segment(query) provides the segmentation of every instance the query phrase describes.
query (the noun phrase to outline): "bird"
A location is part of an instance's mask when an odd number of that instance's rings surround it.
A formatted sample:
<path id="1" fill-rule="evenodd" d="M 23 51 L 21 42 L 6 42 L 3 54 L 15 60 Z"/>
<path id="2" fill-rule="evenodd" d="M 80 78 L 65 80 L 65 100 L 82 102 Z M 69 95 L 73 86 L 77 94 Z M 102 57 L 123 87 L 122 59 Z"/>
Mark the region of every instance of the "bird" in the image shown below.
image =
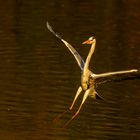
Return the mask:
<path id="1" fill-rule="evenodd" d="M 69 110 L 72 110 L 75 103 L 77 99 L 82 92 L 84 92 L 83 98 L 81 103 L 78 109 L 72 117 L 68 122 L 67 124 L 76 117 L 79 113 L 81 109 L 87 98 L 88 97 L 90 97 L 96 100 L 97 99 L 104 100 L 103 97 L 102 97 L 97 93 L 96 88 L 101 84 L 112 81 L 118 81 L 128 79 L 135 78 L 139 76 L 140 77 L 139 72 L 138 74 L 138 69 L 133 69 L 121 71 L 111 72 L 104 73 L 98 74 L 93 73 L 89 68 L 89 64 L 91 60 L 93 54 L 95 50 L 96 42 L 96 38 L 93 36 L 90 37 L 85 41 L 81 44 L 86 44 L 91 45 L 91 47 L 88 54 L 85 63 L 83 59 L 73 46 L 66 41 L 57 33 L 53 30 L 48 21 L 47 20 L 46 25 L 47 27 L 50 32 L 63 42 L 72 54 L 76 60 L 77 63 L 81 71 L 81 85 L 79 86 L 73 101 L 70 107 L 69 106 Z"/>

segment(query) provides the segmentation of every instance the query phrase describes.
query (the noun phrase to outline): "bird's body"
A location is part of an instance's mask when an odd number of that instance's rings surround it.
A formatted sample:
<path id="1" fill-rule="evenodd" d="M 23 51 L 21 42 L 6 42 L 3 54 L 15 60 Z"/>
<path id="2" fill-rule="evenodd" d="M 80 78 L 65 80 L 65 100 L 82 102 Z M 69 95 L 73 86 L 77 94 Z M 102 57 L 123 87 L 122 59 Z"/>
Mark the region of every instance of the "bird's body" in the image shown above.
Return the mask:
<path id="1" fill-rule="evenodd" d="M 63 42 L 73 55 L 75 58 L 79 67 L 80 67 L 81 71 L 81 84 L 78 89 L 72 104 L 69 109 L 71 110 L 72 109 L 74 104 L 78 97 L 81 93 L 83 91 L 84 93 L 82 101 L 80 106 L 76 113 L 75 113 L 70 121 L 76 117 L 85 101 L 87 98 L 89 96 L 95 99 L 104 99 L 96 92 L 96 88 L 99 84 L 104 83 L 110 81 L 114 81 L 121 78 L 124 79 L 126 79 L 126 77 L 135 77 L 135 73 L 136 75 L 138 71 L 137 69 L 133 69 L 124 71 L 110 72 L 99 74 L 95 74 L 89 70 L 89 64 L 92 56 L 94 52 L 96 43 L 96 39 L 94 37 L 90 37 L 87 41 L 83 42 L 83 44 L 91 44 L 91 48 L 85 62 L 84 61 L 77 51 L 66 41 L 56 33 L 55 33 L 47 21 L 47 28 L 58 38 Z"/>
<path id="2" fill-rule="evenodd" d="M 82 73 L 81 78 L 81 84 L 84 91 L 91 87 L 92 87 L 93 84 L 90 83 L 94 83 L 90 81 L 93 81 L 94 77 L 91 78 L 92 74 L 93 74 L 89 69 L 89 64 L 92 56 L 94 52 L 96 43 L 96 39 L 94 37 L 90 37 L 89 40 L 88 40 L 82 43 L 85 44 L 92 44 L 91 47 L 91 48 L 87 57 L 86 60 Z"/>

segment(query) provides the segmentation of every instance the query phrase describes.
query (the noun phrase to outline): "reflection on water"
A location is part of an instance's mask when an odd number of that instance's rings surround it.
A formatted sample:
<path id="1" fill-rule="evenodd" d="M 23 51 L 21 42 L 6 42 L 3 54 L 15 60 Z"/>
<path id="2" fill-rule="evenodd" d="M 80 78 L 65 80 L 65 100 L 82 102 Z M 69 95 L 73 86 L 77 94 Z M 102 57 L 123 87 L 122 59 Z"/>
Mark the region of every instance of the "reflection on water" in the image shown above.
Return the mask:
<path id="1" fill-rule="evenodd" d="M 139 47 L 139 9 L 137 0 L 132 2 L 120 1 L 106 3 L 87 1 L 63 1 L 59 2 L 54 0 L 48 1 L 41 0 L 36 2 L 32 1 L 17 1 L 9 2 L 5 1 L 1 2 L 0 14 L 2 23 L 0 29 L 1 32 L 0 37 L 0 112 L 0 139 L 5 140 L 18 139 L 22 140 L 31 139 L 35 139 L 39 140 L 46 139 L 130 139 L 140 139 L 140 111 L 139 80 L 121 82 L 119 83 L 111 83 L 100 87 L 98 91 L 108 102 L 98 101 L 94 102 L 89 98 L 83 107 L 78 118 L 72 122 L 70 126 L 66 129 L 61 129 L 64 123 L 71 118 L 71 113 L 67 113 L 58 121 L 54 123 L 52 120 L 59 114 L 68 108 L 72 101 L 80 82 L 80 71 L 73 57 L 63 44 L 52 36 L 50 32 L 46 30 L 45 23 L 48 19 L 56 29 L 68 42 L 75 45 L 75 47 L 85 59 L 89 48 L 82 47 L 81 43 L 91 35 L 95 34 L 97 41 L 97 47 L 91 63 L 91 69 L 96 73 L 137 68 L 140 66 Z M 80 103 L 80 97 L 75 107 L 75 111 Z"/>

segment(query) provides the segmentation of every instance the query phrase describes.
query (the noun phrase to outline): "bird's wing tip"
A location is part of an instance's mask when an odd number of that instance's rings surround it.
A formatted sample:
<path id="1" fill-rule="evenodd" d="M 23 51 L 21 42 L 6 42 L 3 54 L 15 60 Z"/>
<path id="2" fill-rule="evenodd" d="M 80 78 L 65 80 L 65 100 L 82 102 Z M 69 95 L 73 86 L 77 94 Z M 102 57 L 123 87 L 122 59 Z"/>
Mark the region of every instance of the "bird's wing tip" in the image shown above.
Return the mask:
<path id="1" fill-rule="evenodd" d="M 138 72 L 140 70 L 136 69 L 132 69 L 131 72 Z"/>
<path id="2" fill-rule="evenodd" d="M 50 25 L 48 21 L 46 21 L 46 24 L 47 28 L 51 26 Z"/>
<path id="3" fill-rule="evenodd" d="M 48 21 L 46 21 L 46 25 L 49 30 L 52 31 L 52 29 Z"/>

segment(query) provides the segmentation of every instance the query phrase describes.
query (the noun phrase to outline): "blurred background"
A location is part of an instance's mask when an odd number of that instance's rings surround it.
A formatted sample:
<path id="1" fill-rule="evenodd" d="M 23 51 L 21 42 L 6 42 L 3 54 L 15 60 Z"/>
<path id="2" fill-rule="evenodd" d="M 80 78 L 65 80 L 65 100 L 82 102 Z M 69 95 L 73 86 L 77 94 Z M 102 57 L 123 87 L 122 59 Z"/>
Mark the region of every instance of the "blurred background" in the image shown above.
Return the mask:
<path id="1" fill-rule="evenodd" d="M 62 42 L 53 36 L 46 27 L 46 21 L 49 21 L 50 25 L 66 40 L 75 47 L 85 60 L 91 46 L 82 45 L 82 42 L 94 35 L 97 40 L 96 49 L 90 64 L 90 68 L 93 72 L 98 73 L 122 70 L 126 70 L 140 67 L 140 12 L 139 8 L 140 0 L 116 0 L 112 1 L 108 0 L 99 1 L 93 0 L 83 0 L 79 1 L 73 0 L 32 0 L 28 1 L 22 0 L 0 1 L 0 91 L 0 139 L 3 140 L 66 140 L 80 140 L 84 139 L 93 140 L 110 140 L 114 139 L 119 140 L 125 139 L 134 140 L 140 140 L 140 79 L 125 81 L 103 85 L 98 88 L 98 93 L 107 100 L 107 102 L 99 101 L 94 101 L 88 97 L 78 117 L 69 124 L 68 128 L 63 129 L 64 124 L 71 118 L 72 114 L 68 112 L 54 123 L 53 119 L 67 109 L 72 102 L 80 82 L 80 70 L 74 58 Z M 76 111 L 81 102 L 82 96 L 80 96 L 73 110 Z"/>

